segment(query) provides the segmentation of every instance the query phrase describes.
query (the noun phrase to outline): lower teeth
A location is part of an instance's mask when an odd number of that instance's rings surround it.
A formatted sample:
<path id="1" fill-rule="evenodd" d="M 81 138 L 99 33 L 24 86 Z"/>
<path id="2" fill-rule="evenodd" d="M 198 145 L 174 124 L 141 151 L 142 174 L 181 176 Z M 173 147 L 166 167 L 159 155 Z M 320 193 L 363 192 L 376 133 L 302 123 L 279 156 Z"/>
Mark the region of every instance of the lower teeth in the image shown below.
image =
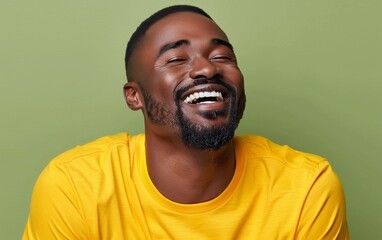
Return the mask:
<path id="1" fill-rule="evenodd" d="M 205 102 L 200 102 L 196 104 L 203 104 L 208 103 L 206 104 L 211 103 L 216 103 L 213 101 L 203 101 Z"/>

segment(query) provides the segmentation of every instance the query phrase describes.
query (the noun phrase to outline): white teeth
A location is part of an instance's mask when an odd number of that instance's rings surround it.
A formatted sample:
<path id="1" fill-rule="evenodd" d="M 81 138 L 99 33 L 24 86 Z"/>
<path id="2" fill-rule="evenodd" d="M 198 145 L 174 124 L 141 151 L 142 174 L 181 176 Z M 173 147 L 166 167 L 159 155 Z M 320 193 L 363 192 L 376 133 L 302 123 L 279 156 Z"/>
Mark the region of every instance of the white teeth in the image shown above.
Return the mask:
<path id="1" fill-rule="evenodd" d="M 206 101 L 202 102 L 203 104 L 214 103 L 216 102 L 213 101 Z M 202 103 L 198 103 L 196 104 L 200 104 Z"/>
<path id="2" fill-rule="evenodd" d="M 195 100 L 206 97 L 215 97 L 221 100 L 222 101 L 224 100 L 221 92 L 211 91 L 213 92 L 196 92 L 187 96 L 187 98 L 183 101 L 186 103 L 191 103 Z M 202 103 L 213 103 L 216 101 L 205 101 Z"/>

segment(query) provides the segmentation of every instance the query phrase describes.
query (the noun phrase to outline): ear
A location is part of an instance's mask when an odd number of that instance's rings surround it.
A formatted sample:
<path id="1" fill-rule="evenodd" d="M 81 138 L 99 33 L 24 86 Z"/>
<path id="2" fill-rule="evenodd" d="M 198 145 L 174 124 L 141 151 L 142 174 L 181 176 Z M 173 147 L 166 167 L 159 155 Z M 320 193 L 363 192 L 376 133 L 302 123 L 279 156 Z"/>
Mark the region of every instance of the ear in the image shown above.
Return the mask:
<path id="1" fill-rule="evenodd" d="M 124 85 L 124 94 L 126 102 L 129 108 L 135 111 L 143 108 L 143 100 L 142 100 L 138 84 L 134 81 L 135 82 L 129 82 Z"/>

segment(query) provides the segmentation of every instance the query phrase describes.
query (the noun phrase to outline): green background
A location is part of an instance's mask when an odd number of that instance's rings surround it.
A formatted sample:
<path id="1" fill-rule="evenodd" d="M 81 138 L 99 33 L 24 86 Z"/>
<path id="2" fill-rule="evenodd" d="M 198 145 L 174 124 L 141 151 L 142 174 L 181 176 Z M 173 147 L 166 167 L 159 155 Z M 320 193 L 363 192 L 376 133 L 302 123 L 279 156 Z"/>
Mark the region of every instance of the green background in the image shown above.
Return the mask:
<path id="1" fill-rule="evenodd" d="M 382 130 L 381 95 L 382 81 L 382 0 L 316 0 L 280 0 L 214 1 L 126 1 L 76 0 L 56 1 L 52 0 L 16 1 L 2 0 L 0 4 L 0 109 L 0 182 L 1 186 L 0 211 L 0 239 L 20 239 L 28 214 L 30 197 L 34 183 L 40 172 L 52 157 L 78 144 L 82 144 L 104 135 L 125 131 L 135 134 L 143 131 L 141 113 L 130 111 L 125 105 L 122 94 L 122 87 L 125 81 L 123 59 L 127 40 L 138 24 L 151 13 L 167 5 L 179 3 L 191 3 L 204 8 L 226 32 L 235 46 L 241 68 L 246 78 L 247 109 L 238 132 L 263 135 L 281 144 L 287 144 L 300 150 L 315 153 L 328 158 L 342 181 L 347 198 L 348 218 L 352 239 L 382 239 L 382 190 L 381 186 L 382 164 L 380 155 Z"/>

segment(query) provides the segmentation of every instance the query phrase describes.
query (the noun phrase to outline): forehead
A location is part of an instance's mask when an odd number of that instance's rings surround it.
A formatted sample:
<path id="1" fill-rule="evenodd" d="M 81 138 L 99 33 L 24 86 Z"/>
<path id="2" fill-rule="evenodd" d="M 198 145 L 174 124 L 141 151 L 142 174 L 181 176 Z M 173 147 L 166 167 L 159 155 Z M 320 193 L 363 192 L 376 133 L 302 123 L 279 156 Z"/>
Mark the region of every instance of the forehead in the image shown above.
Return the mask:
<path id="1" fill-rule="evenodd" d="M 160 50 L 165 45 L 180 40 L 187 40 L 192 46 L 196 48 L 206 43 L 211 43 L 211 39 L 220 39 L 228 41 L 228 39 L 226 35 L 214 21 L 202 15 L 191 12 L 177 12 L 169 15 L 154 23 L 146 32 L 143 37 L 138 43 L 132 55 L 128 65 L 128 78 L 133 78 L 137 80 L 142 79 L 146 79 L 152 70 L 155 64 L 155 60 L 158 55 Z"/>
<path id="2" fill-rule="evenodd" d="M 168 15 L 151 26 L 147 31 L 142 40 L 141 44 L 146 46 L 144 47 L 152 50 L 159 48 L 164 44 L 174 41 L 182 39 L 190 40 L 190 42 L 195 41 L 209 41 L 214 38 L 219 38 L 228 41 L 227 37 L 225 34 L 215 22 L 208 18 L 202 15 L 196 13 L 190 12 L 179 12 Z"/>

